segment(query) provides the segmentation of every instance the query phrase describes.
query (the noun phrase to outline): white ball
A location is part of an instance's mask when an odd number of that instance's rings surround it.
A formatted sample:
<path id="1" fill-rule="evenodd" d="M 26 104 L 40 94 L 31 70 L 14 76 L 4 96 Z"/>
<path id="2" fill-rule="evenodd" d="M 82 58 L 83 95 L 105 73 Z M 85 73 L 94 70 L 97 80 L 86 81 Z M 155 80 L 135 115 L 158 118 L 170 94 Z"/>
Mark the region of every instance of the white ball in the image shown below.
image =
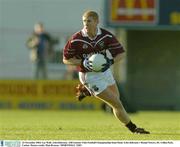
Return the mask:
<path id="1" fill-rule="evenodd" d="M 93 54 L 93 55 L 89 57 L 90 64 L 92 67 L 93 71 L 97 71 L 95 72 L 101 71 L 102 67 L 103 69 L 103 64 L 106 64 L 107 60 L 106 60 L 104 55 L 100 54 Z"/>

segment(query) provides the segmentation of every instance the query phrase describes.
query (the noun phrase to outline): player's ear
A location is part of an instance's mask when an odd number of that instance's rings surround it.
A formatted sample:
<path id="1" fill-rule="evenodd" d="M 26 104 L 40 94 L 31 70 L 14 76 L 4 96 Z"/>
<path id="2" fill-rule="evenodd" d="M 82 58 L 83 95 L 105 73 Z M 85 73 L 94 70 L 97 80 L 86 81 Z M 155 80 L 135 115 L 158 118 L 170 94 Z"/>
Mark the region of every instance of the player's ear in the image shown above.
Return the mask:
<path id="1" fill-rule="evenodd" d="M 97 24 L 99 24 L 99 19 L 97 19 Z"/>

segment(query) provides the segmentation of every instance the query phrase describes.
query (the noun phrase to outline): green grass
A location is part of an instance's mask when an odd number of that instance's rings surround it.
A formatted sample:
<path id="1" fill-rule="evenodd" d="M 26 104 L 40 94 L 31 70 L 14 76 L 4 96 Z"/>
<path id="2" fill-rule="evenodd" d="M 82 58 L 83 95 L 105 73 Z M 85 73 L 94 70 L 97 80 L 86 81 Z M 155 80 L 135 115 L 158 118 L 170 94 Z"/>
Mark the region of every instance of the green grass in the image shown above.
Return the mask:
<path id="1" fill-rule="evenodd" d="M 152 133 L 148 135 L 133 134 L 126 129 L 113 115 L 109 113 L 105 113 L 101 111 L 51 111 L 13 110 L 0 110 L 0 140 L 180 140 L 180 112 L 153 111 L 149 111 L 139 112 L 134 114 L 130 114 L 130 116 L 134 122 L 140 126 L 145 128 Z"/>

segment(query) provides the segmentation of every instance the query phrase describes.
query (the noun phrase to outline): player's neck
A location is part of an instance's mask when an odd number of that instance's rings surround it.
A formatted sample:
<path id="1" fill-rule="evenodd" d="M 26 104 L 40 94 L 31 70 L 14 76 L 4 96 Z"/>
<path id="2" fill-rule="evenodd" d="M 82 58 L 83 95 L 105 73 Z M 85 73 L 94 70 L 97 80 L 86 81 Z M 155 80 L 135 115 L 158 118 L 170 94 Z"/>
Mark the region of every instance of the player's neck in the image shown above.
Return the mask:
<path id="1" fill-rule="evenodd" d="M 97 29 L 93 30 L 91 32 L 87 32 L 88 36 L 93 39 L 94 38 L 96 37 L 97 33 Z"/>

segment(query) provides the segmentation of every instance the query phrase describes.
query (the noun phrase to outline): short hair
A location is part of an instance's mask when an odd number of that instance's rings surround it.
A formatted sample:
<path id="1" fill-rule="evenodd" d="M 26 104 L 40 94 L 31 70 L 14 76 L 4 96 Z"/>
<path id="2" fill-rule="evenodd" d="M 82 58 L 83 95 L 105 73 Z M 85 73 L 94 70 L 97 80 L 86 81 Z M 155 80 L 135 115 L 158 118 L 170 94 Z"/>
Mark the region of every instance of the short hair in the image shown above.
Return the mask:
<path id="1" fill-rule="evenodd" d="M 94 11 L 91 10 L 87 10 L 89 11 L 85 11 L 83 14 L 83 17 L 91 17 L 96 20 L 100 19 L 99 18 L 98 13 Z"/>
<path id="2" fill-rule="evenodd" d="M 44 27 L 44 24 L 42 22 L 38 22 L 33 26 L 37 26 Z"/>

